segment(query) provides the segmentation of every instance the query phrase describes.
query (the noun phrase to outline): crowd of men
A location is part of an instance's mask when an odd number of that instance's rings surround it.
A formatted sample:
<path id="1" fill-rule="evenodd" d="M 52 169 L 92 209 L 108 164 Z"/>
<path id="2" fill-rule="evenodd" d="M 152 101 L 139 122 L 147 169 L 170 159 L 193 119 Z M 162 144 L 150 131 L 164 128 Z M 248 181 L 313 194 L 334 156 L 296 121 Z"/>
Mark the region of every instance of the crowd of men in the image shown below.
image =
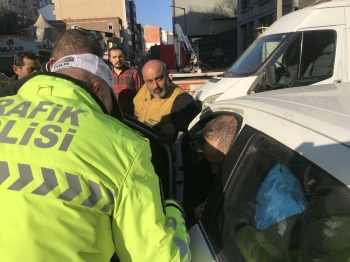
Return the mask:
<path id="1" fill-rule="evenodd" d="M 174 142 L 179 131 L 185 131 L 192 120 L 200 111 L 192 97 L 171 81 L 165 66 L 160 60 L 150 60 L 144 65 L 141 72 L 137 69 L 126 66 L 123 50 L 116 46 L 109 49 L 109 58 L 113 70 L 101 59 L 103 53 L 100 45 L 93 35 L 83 30 L 72 29 L 63 32 L 56 42 L 49 61 L 41 65 L 37 56 L 29 52 L 19 52 L 14 59 L 14 75 L 0 88 L 0 106 L 1 140 L 0 163 L 2 174 L 0 178 L 0 195 L 3 200 L 0 205 L 1 209 L 7 211 L 0 217 L 1 243 L 0 261 L 109 261 L 114 254 L 121 261 L 190 261 L 189 238 L 186 227 L 184 210 L 175 199 L 163 199 L 159 180 L 151 163 L 151 151 L 148 141 L 135 133 L 122 123 L 123 114 L 127 114 L 159 131 L 159 140 L 164 143 Z"/>
<path id="2" fill-rule="evenodd" d="M 173 83 L 170 79 L 165 64 L 158 60 L 152 60 L 143 65 L 140 63 L 130 68 L 125 62 L 124 50 L 120 47 L 114 46 L 109 48 L 108 55 L 109 61 L 112 66 L 113 88 L 114 94 L 122 113 L 133 117 L 159 131 L 159 140 L 164 143 L 174 142 L 179 132 L 186 130 L 188 125 L 200 111 L 193 98 L 180 87 Z M 14 94 L 24 81 L 16 81 L 34 72 L 50 72 L 53 65 L 62 54 L 57 54 L 57 48 L 53 50 L 50 60 L 41 66 L 37 55 L 28 51 L 19 51 L 14 58 L 13 70 L 15 75 L 0 84 L 0 87 L 9 86 L 9 87 L 0 90 L 1 96 Z M 85 41 L 75 31 L 67 30 L 69 31 L 61 36 L 61 41 L 66 44 L 65 49 L 65 53 L 78 54 L 85 53 L 87 49 L 83 47 L 77 48 Z M 14 81 L 17 82 L 10 86 Z M 71 41 L 68 46 L 68 41 Z"/>
<path id="3" fill-rule="evenodd" d="M 192 97 L 170 79 L 165 64 L 158 60 L 150 60 L 141 67 L 133 68 L 126 65 L 123 48 L 115 46 L 109 49 L 109 59 L 112 69 L 102 60 L 102 49 L 94 35 L 82 30 L 73 29 L 63 32 L 56 42 L 49 61 L 41 65 L 36 55 L 26 51 L 18 52 L 14 59 L 13 68 L 15 75 L 0 87 L 0 198 L 0 207 L 3 212 L 0 218 L 0 261 L 190 261 L 191 256 L 184 212 L 180 204 L 174 199 L 163 199 L 161 184 L 151 162 L 152 155 L 148 140 L 140 136 L 123 124 L 123 114 L 134 118 L 158 131 L 161 143 L 175 142 L 179 132 L 187 130 L 189 124 L 200 111 Z M 218 172 L 232 143 L 238 132 L 238 121 L 233 115 L 223 115 L 215 118 L 204 127 L 197 144 L 210 164 L 213 175 Z M 292 177 L 282 164 L 277 164 L 269 173 L 262 186 L 274 189 L 271 185 L 283 175 Z M 286 198 L 290 215 L 302 212 L 307 207 L 303 198 L 293 202 Z M 278 221 L 276 217 L 266 216 L 264 209 L 256 214 L 257 224 L 265 228 Z M 193 210 L 193 216 L 200 220 L 206 205 L 206 200 Z M 256 202 L 266 205 L 267 201 L 262 192 Z"/>

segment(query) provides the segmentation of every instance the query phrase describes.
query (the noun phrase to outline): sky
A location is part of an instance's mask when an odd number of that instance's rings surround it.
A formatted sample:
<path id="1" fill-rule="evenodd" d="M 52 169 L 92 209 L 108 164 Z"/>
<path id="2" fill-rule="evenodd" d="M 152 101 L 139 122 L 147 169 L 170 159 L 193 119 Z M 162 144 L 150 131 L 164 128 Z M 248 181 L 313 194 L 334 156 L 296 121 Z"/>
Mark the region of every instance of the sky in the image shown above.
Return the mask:
<path id="1" fill-rule="evenodd" d="M 150 24 L 161 27 L 163 30 L 172 31 L 172 8 L 170 7 L 172 2 L 171 0 L 134 0 L 136 7 L 136 15 L 137 23 L 144 24 Z"/>

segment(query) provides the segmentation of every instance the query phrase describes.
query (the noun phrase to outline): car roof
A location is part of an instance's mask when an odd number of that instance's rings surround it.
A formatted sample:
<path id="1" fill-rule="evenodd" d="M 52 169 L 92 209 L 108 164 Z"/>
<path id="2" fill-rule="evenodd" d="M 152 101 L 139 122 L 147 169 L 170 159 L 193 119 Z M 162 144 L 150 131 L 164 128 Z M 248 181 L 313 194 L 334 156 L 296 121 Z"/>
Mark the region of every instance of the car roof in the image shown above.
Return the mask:
<path id="1" fill-rule="evenodd" d="M 292 88 L 284 89 L 273 91 L 259 93 L 245 96 L 233 99 L 223 100 L 214 103 L 211 108 L 215 110 L 215 108 L 240 107 L 248 107 L 252 109 L 268 113 L 298 124 L 330 138 L 350 148 L 350 83 L 342 83 L 340 84 L 334 84 L 320 85 Z"/>
<path id="2" fill-rule="evenodd" d="M 350 92 L 350 83 L 318 85 L 284 89 L 259 93 L 231 99 L 214 102 L 193 120 L 189 128 L 199 121 L 207 115 L 229 113 L 235 113 L 243 116 L 243 126 L 248 125 L 272 137 L 305 157 L 332 175 L 341 182 L 350 187 L 350 177 L 348 171 L 350 168 Z"/>

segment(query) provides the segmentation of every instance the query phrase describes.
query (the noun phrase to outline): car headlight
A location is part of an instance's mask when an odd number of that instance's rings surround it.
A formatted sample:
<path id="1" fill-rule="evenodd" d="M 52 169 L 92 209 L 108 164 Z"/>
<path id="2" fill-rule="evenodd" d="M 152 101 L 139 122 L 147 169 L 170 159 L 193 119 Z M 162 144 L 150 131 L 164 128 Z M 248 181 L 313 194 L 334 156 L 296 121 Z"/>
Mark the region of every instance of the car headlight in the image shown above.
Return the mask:
<path id="1" fill-rule="evenodd" d="M 220 94 L 214 95 L 209 97 L 205 99 L 202 105 L 202 110 L 203 110 L 207 107 L 209 106 L 216 101 L 217 98 L 223 94 L 221 92 Z"/>

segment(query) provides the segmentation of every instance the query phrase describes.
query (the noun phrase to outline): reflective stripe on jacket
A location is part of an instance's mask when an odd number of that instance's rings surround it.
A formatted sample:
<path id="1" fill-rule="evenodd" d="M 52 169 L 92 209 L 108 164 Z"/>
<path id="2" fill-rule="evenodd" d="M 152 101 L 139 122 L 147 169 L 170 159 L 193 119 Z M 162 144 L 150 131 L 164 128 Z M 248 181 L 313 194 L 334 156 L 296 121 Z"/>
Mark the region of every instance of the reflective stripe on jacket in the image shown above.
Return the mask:
<path id="1" fill-rule="evenodd" d="M 91 95 L 74 82 L 51 75 L 38 75 L 27 81 L 19 90 L 17 95 L 0 98 L 0 193 L 2 213 L 0 217 L 0 261 L 109 261 L 115 251 L 121 261 L 189 261 L 189 239 L 179 207 L 170 201 L 166 206 L 164 215 L 158 179 L 151 163 L 151 154 L 148 141 L 133 132 L 123 124 L 103 112 Z"/>

